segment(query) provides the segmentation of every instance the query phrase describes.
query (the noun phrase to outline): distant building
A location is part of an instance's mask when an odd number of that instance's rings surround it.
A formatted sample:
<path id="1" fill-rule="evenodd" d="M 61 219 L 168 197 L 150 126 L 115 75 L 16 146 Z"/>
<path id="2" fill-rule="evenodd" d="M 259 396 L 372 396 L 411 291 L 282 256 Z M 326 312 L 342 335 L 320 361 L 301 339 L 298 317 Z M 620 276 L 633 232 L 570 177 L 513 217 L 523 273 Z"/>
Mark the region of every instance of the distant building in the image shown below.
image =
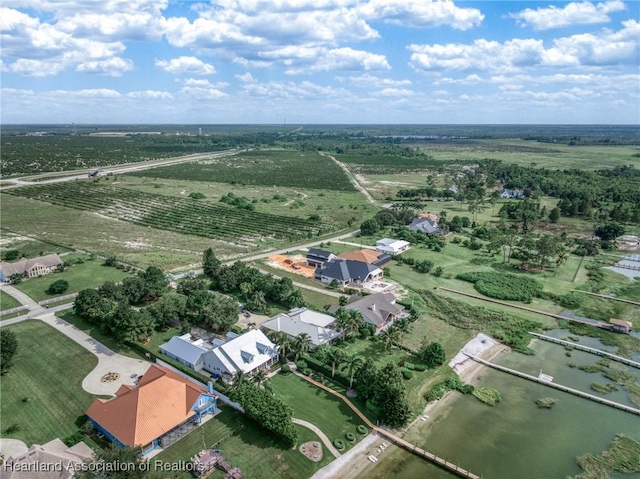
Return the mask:
<path id="1" fill-rule="evenodd" d="M 8 281 L 9 277 L 14 274 L 20 274 L 32 278 L 48 274 L 56 271 L 64 263 L 57 254 L 51 254 L 30 259 L 24 258 L 12 263 L 4 262 L 0 262 L 0 281 Z"/>
<path id="2" fill-rule="evenodd" d="M 7 458 L 0 468 L 0 476 L 4 479 L 71 479 L 74 474 L 74 469 L 79 468 L 82 464 L 93 456 L 93 450 L 82 441 L 71 447 L 66 446 L 60 438 L 56 438 L 42 445 L 34 444 L 25 453 Z M 52 465 L 48 468 L 42 467 L 44 465 Z"/>
<path id="3" fill-rule="evenodd" d="M 286 313 L 281 313 L 271 318 L 260 326 L 264 329 L 287 334 L 292 339 L 303 333 L 309 335 L 313 346 L 330 343 L 342 334 L 331 327 L 337 318 L 332 316 L 302 307 L 303 308 L 295 308 Z"/>
<path id="4" fill-rule="evenodd" d="M 217 397 L 213 392 L 210 385 L 208 390 L 169 369 L 152 364 L 134 388 L 123 384 L 112 399 L 95 399 L 85 413 L 97 430 L 119 447 L 127 446 L 131 447 L 142 446 L 143 455 L 147 455 L 158 447 L 167 447 L 201 424 L 203 416 L 215 412 L 217 405 Z"/>
<path id="5" fill-rule="evenodd" d="M 340 287 L 344 287 L 348 285 L 361 286 L 366 283 L 380 280 L 383 276 L 383 271 L 377 266 L 364 262 L 338 258 L 325 263 L 324 267 L 316 269 L 314 276 L 318 280 L 325 284 L 331 284 L 334 280 L 337 281 Z"/>
<path id="6" fill-rule="evenodd" d="M 427 234 L 433 234 L 437 235 L 444 236 L 445 233 L 438 227 L 438 221 L 430 219 L 414 218 L 408 226 L 409 229 L 414 232 L 419 232 Z"/>
<path id="7" fill-rule="evenodd" d="M 520 189 L 503 189 L 500 195 L 501 198 L 516 199 L 524 199 L 525 197 L 524 190 Z"/>
<path id="8" fill-rule="evenodd" d="M 384 238 L 376 241 L 376 251 L 387 254 L 392 255 L 399 254 L 409 249 L 410 245 L 411 244 L 407 241 L 388 238 Z"/>
<path id="9" fill-rule="evenodd" d="M 336 257 L 333 253 L 320 249 L 310 248 L 306 256 L 307 265 L 316 268 L 323 267 L 325 263 L 330 261 Z"/>
<path id="10" fill-rule="evenodd" d="M 188 333 L 181 336 L 174 336 L 166 343 L 159 346 L 159 348 L 163 354 L 179 362 L 179 363 L 196 371 L 202 370 L 204 365 L 203 357 L 213 346 L 201 339 L 192 340 L 192 334 Z"/>
<path id="11" fill-rule="evenodd" d="M 359 261 L 377 266 L 382 266 L 386 264 L 392 260 L 392 257 L 388 254 L 387 254 L 369 249 L 364 249 L 360 250 L 342 253 L 337 257 L 340 259 L 347 259 L 357 261 Z"/>

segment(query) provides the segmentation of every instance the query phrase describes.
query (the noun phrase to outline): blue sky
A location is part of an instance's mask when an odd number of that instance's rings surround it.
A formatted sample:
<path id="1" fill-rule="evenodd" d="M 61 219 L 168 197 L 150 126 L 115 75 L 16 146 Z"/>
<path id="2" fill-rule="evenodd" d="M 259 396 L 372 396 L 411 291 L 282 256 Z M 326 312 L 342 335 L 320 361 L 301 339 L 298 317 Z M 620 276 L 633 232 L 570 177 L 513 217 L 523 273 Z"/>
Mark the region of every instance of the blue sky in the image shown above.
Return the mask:
<path id="1" fill-rule="evenodd" d="M 616 0 L 593 2 L 411 0 L 218 0 L 214 2 L 170 0 L 3 0 L 0 10 L 2 88 L 1 123 L 283 123 L 437 123 L 537 123 L 638 124 L 640 120 L 640 2 Z"/>

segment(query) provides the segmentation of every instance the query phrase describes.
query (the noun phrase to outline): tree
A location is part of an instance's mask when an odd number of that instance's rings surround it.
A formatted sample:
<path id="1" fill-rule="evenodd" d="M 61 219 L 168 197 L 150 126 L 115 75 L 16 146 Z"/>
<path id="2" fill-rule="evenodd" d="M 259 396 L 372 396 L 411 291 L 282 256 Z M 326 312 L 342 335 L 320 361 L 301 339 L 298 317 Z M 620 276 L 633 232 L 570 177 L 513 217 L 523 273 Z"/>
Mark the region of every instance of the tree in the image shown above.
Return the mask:
<path id="1" fill-rule="evenodd" d="M 186 303 L 187 314 L 194 323 L 203 323 L 213 328 L 227 328 L 236 323 L 238 319 L 238 310 L 236 301 L 227 296 L 209 291 L 198 290 L 188 297 Z"/>
<path id="2" fill-rule="evenodd" d="M 537 254 L 539 261 L 539 265 L 542 269 L 548 257 L 555 257 L 557 253 L 559 241 L 551 235 L 545 234 L 541 235 L 536 244 L 537 250 Z"/>
<path id="3" fill-rule="evenodd" d="M 555 207 L 550 212 L 548 217 L 551 223 L 557 223 L 559 220 L 561 216 L 559 208 Z"/>
<path id="4" fill-rule="evenodd" d="M 433 268 L 434 264 L 432 261 L 428 260 L 422 260 L 416 262 L 414 268 L 419 272 L 423 274 L 429 273 L 429 271 Z"/>
<path id="5" fill-rule="evenodd" d="M 73 476 L 76 479 L 144 479 L 148 477 L 148 470 L 145 466 L 145 461 L 142 455 L 142 449 L 140 446 L 133 448 L 126 446 L 122 448 L 110 443 L 105 449 L 97 448 L 94 452 L 93 457 L 86 462 L 84 467 L 80 468 Z M 103 467 L 104 463 L 112 467 Z"/>
<path id="6" fill-rule="evenodd" d="M 375 385 L 374 402 L 380 410 L 379 415 L 380 419 L 383 423 L 395 428 L 400 427 L 406 423 L 410 414 L 410 410 L 406 396 L 406 389 L 399 369 L 392 363 L 387 363 L 377 374 L 375 380 Z"/>
<path id="7" fill-rule="evenodd" d="M 267 379 L 267 373 L 265 369 L 259 369 L 253 376 L 253 381 L 258 387 L 262 386 L 263 384 Z"/>
<path id="8" fill-rule="evenodd" d="M 399 329 L 395 326 L 391 326 L 380 333 L 379 337 L 384 346 L 386 350 L 389 350 L 393 344 L 399 342 L 401 337 L 401 333 Z"/>
<path id="9" fill-rule="evenodd" d="M 293 345 L 290 338 L 287 334 L 283 332 L 277 333 L 276 342 L 278 346 L 278 349 L 281 360 L 284 359 L 285 361 L 287 357 L 291 352 Z"/>
<path id="10" fill-rule="evenodd" d="M 356 389 L 360 398 L 365 401 L 373 396 L 375 388 L 378 370 L 371 358 L 367 358 L 362 366 L 357 371 L 354 378 L 355 379 Z"/>
<path id="11" fill-rule="evenodd" d="M 342 294 L 339 298 L 339 306 L 343 307 L 347 305 L 348 303 L 349 298 L 347 296 L 343 295 Z"/>
<path id="12" fill-rule="evenodd" d="M 365 221 L 361 224 L 360 229 L 361 234 L 366 235 L 372 235 L 378 232 L 381 228 L 381 224 L 375 219 L 370 219 Z"/>
<path id="13" fill-rule="evenodd" d="M 295 308 L 302 307 L 306 305 L 302 291 L 299 289 L 295 289 L 286 297 L 283 303 L 286 307 L 291 308 Z"/>
<path id="14" fill-rule="evenodd" d="M 267 309 L 267 304 L 264 291 L 258 290 L 253 292 L 249 298 L 248 297 L 247 305 L 251 310 L 259 312 L 265 312 Z M 241 284 L 246 284 L 245 282 Z"/>
<path id="15" fill-rule="evenodd" d="M 10 250 L 5 252 L 4 259 L 6 261 L 12 261 L 17 259 L 21 256 L 18 250 Z"/>
<path id="16" fill-rule="evenodd" d="M 207 290 L 207 283 L 204 279 L 200 278 L 188 278 L 180 281 L 177 288 L 177 292 L 181 294 L 186 296 L 190 296 L 194 292 L 198 290 Z"/>
<path id="17" fill-rule="evenodd" d="M 309 351 L 312 343 L 311 337 L 306 333 L 301 333 L 294 339 L 293 346 L 293 350 L 294 360 L 296 360 Z"/>
<path id="18" fill-rule="evenodd" d="M 57 280 L 50 284 L 49 288 L 47 289 L 47 293 L 50 294 L 63 294 L 68 289 L 69 285 L 68 281 L 64 280 L 60 279 L 62 280 Z"/>
<path id="19" fill-rule="evenodd" d="M 336 347 L 328 348 L 327 355 L 327 360 L 331 363 L 332 367 L 332 379 L 335 375 L 335 372 L 337 367 L 343 363 L 346 359 L 347 355 L 343 350 Z"/>
<path id="20" fill-rule="evenodd" d="M 618 223 L 614 222 L 610 222 L 597 226 L 594 231 L 596 236 L 597 236 L 603 241 L 607 242 L 611 241 L 615 241 L 616 238 L 625 234 L 625 230 L 624 226 Z"/>
<path id="21" fill-rule="evenodd" d="M 343 367 L 347 372 L 350 378 L 349 389 L 352 389 L 355 375 L 364 364 L 365 363 L 364 358 L 356 353 L 348 356 L 344 362 Z"/>
<path id="22" fill-rule="evenodd" d="M 216 275 L 222 265 L 221 262 L 215 255 L 212 248 L 209 248 L 204 251 L 203 256 L 203 272 L 207 277 L 212 278 Z"/>
<path id="23" fill-rule="evenodd" d="M 432 342 L 425 348 L 422 354 L 422 358 L 428 367 L 432 368 L 444 364 L 446 357 L 445 351 L 443 346 L 438 342 Z"/>
<path id="24" fill-rule="evenodd" d="M 3 327 L 0 331 L 0 375 L 5 375 L 13 364 L 13 359 L 18 349 L 18 342 L 15 334 L 13 331 Z"/>
<path id="25" fill-rule="evenodd" d="M 157 301 L 146 308 L 156 320 L 159 325 L 175 325 L 181 322 L 186 313 L 186 306 L 187 298 L 185 295 L 173 292 L 169 292 Z"/>
<path id="26" fill-rule="evenodd" d="M 556 268 L 554 272 L 554 276 L 556 275 L 560 266 L 566 263 L 570 256 L 568 251 L 564 245 L 559 245 L 555 262 L 556 264 Z"/>
<path id="27" fill-rule="evenodd" d="M 21 283 L 23 278 L 24 278 L 24 274 L 18 273 L 14 273 L 9 276 L 9 283 L 13 285 L 16 285 Z"/>
<path id="28" fill-rule="evenodd" d="M 168 289 L 168 282 L 165 275 L 162 270 L 154 266 L 149 266 L 145 271 L 138 273 L 144 283 L 144 301 L 152 301 L 162 296 L 162 294 Z"/>

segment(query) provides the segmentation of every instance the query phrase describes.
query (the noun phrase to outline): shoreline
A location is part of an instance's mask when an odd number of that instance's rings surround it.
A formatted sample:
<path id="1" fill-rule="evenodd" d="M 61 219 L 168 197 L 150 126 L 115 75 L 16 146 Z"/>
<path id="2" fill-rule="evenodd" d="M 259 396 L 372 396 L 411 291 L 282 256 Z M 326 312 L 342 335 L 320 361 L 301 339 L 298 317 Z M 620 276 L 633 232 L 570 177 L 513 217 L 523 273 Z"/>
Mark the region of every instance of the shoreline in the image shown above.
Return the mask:
<path id="1" fill-rule="evenodd" d="M 366 478 L 377 465 L 368 460 L 368 455 L 380 456 L 376 451 L 385 439 L 374 434 L 370 434 L 359 444 L 342 456 L 315 473 L 310 479 L 329 479 Z M 411 442 L 411 437 L 417 435 L 423 438 L 435 422 L 446 418 L 456 401 L 460 397 L 456 391 L 448 391 L 441 399 L 427 404 L 421 413 L 414 420 L 401 430 L 397 431 L 398 435 Z M 511 351 L 509 347 L 483 334 L 479 334 L 461 348 L 488 361 L 492 361 L 503 353 Z M 449 364 L 463 382 L 476 386 L 487 366 L 476 362 L 459 352 Z M 388 456 L 393 457 L 400 449 L 395 445 L 384 457 Z"/>

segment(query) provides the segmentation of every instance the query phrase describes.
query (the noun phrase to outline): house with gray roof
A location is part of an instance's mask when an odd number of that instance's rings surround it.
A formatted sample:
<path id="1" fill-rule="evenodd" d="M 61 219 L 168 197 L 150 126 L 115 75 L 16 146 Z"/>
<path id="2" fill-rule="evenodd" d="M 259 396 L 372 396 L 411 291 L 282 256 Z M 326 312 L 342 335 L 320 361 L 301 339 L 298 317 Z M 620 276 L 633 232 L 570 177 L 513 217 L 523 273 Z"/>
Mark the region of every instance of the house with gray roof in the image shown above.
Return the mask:
<path id="1" fill-rule="evenodd" d="M 69 448 L 60 438 L 56 438 L 42 445 L 34 444 L 24 453 L 6 458 L 4 462 L 0 467 L 0 476 L 4 479 L 71 479 L 74 475 L 74 469 L 80 470 L 84 462 L 93 457 L 93 450 L 82 441 Z"/>
<path id="2" fill-rule="evenodd" d="M 341 332 L 331 328 L 336 319 L 335 317 L 302 307 L 304 308 L 295 308 L 286 313 L 281 313 L 271 318 L 260 326 L 265 330 L 285 333 L 292 339 L 305 332 L 311 339 L 311 343 L 314 347 L 323 344 L 328 344 L 340 336 Z"/>
<path id="3" fill-rule="evenodd" d="M 414 232 L 420 232 L 426 234 L 434 234 L 443 236 L 445 233 L 439 228 L 436 220 L 424 218 L 414 218 L 408 226 L 409 229 Z"/>
<path id="4" fill-rule="evenodd" d="M 366 296 L 354 295 L 350 296 L 347 304 L 343 308 L 347 310 L 356 310 L 360 312 L 365 322 L 375 327 L 377 335 L 392 324 L 404 310 L 403 306 L 396 304 L 396 299 L 394 295 L 390 293 L 376 293 Z M 340 307 L 336 305 L 332 305 L 328 311 L 335 311 Z"/>
<path id="5" fill-rule="evenodd" d="M 221 376 L 226 379 L 230 379 L 239 371 L 249 375 L 253 374 L 261 369 L 267 369 L 278 360 L 278 351 L 276 345 L 268 339 L 266 335 L 260 330 L 252 330 L 231 338 L 225 342 L 205 353 L 203 357 L 203 368 L 215 376 Z"/>
<path id="6" fill-rule="evenodd" d="M 348 285 L 361 286 L 366 283 L 382 280 L 383 275 L 383 271 L 376 265 L 354 260 L 336 258 L 325 264 L 323 268 L 317 268 L 315 272 L 315 279 L 325 284 L 331 284 L 335 279 L 341 288 Z"/>
<path id="7" fill-rule="evenodd" d="M 322 249 L 310 248 L 306 256 L 306 259 L 308 266 L 315 267 L 322 267 L 325 263 L 330 261 L 336 257 L 333 253 Z"/>
<path id="8" fill-rule="evenodd" d="M 31 278 L 40 276 L 55 272 L 63 265 L 63 261 L 56 253 L 29 259 L 24 257 L 13 263 L 5 262 L 0 262 L 0 281 L 8 281 L 9 277 L 15 274 L 19 274 Z"/>
<path id="9" fill-rule="evenodd" d="M 199 371 L 203 369 L 204 363 L 203 358 L 204 354 L 210 350 L 214 345 L 207 343 L 201 339 L 193 340 L 190 333 L 179 336 L 173 336 L 170 340 L 159 347 L 163 354 L 177 361 L 181 364 L 195 371 Z"/>

